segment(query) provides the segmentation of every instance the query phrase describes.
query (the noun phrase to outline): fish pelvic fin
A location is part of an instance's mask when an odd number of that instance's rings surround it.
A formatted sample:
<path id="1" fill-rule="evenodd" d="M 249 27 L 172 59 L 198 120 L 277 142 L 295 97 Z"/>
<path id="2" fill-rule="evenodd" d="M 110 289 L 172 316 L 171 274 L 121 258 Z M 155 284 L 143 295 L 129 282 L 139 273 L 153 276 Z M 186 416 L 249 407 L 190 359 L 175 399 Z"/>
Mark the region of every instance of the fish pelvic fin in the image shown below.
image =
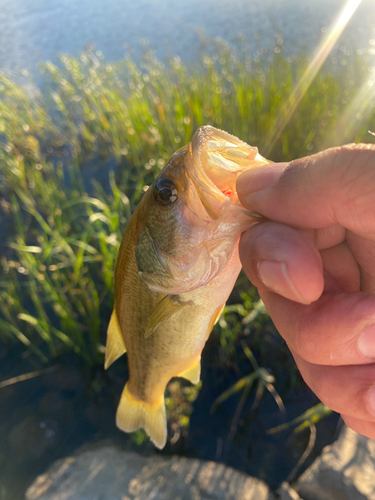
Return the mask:
<path id="1" fill-rule="evenodd" d="M 128 384 L 126 384 L 122 393 L 116 416 L 116 423 L 119 428 L 126 432 L 132 432 L 138 429 L 143 428 L 155 446 L 160 449 L 164 448 L 167 440 L 167 424 L 164 400 L 164 395 L 160 398 L 159 402 L 153 404 L 147 403 L 138 399 L 132 395 L 128 388 Z"/>
<path id="2" fill-rule="evenodd" d="M 178 375 L 178 377 L 181 377 L 186 379 L 192 383 L 192 384 L 196 384 L 200 381 L 201 367 L 201 356 L 199 355 L 197 359 L 194 361 L 192 365 Z"/>
<path id="3" fill-rule="evenodd" d="M 116 310 L 114 307 L 110 320 L 107 332 L 107 338 L 106 349 L 105 362 L 104 366 L 106 370 L 114 361 L 115 361 L 122 355 L 126 352 L 126 348 L 118 320 Z"/>
<path id="4" fill-rule="evenodd" d="M 219 306 L 212 318 L 208 334 L 210 334 L 212 329 L 216 324 L 219 320 L 223 312 L 225 307 L 225 303 L 221 306 Z"/>
<path id="5" fill-rule="evenodd" d="M 191 365 L 185 370 L 178 375 L 178 376 L 186 379 L 193 384 L 197 384 L 200 380 L 201 370 L 201 356 L 200 354 Z M 225 304 L 218 307 L 215 311 L 210 321 L 207 333 L 207 337 L 209 336 L 213 327 L 219 319 L 224 309 Z"/>

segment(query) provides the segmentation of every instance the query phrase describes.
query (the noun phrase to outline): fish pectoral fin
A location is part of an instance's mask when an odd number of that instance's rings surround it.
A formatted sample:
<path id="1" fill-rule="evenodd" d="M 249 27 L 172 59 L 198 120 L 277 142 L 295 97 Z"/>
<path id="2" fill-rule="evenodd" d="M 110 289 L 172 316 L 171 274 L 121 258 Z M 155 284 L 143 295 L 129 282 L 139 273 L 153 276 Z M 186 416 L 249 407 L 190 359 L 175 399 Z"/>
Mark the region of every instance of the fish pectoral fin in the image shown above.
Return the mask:
<path id="1" fill-rule="evenodd" d="M 163 395 L 158 402 L 153 404 L 147 403 L 134 397 L 128 388 L 128 384 L 126 384 L 122 393 L 116 416 L 116 423 L 119 428 L 126 432 L 132 432 L 140 428 L 144 429 L 156 447 L 160 449 L 164 448 L 167 438 L 167 425 L 164 399 Z"/>
<path id="2" fill-rule="evenodd" d="M 195 360 L 191 366 L 179 374 L 178 377 L 181 377 L 186 379 L 192 383 L 192 384 L 196 384 L 200 381 L 201 367 L 201 357 L 199 354 L 199 357 Z"/>
<path id="3" fill-rule="evenodd" d="M 104 367 L 106 369 L 115 361 L 122 355 L 126 352 L 125 344 L 122 336 L 120 327 L 116 311 L 114 307 L 110 320 L 107 332 L 107 339 L 106 348 L 105 363 Z"/>
<path id="4" fill-rule="evenodd" d="M 166 295 L 155 307 L 151 315 L 145 332 L 144 337 L 146 339 L 164 322 L 183 307 L 194 304 L 192 301 L 184 301 L 177 295 Z"/>

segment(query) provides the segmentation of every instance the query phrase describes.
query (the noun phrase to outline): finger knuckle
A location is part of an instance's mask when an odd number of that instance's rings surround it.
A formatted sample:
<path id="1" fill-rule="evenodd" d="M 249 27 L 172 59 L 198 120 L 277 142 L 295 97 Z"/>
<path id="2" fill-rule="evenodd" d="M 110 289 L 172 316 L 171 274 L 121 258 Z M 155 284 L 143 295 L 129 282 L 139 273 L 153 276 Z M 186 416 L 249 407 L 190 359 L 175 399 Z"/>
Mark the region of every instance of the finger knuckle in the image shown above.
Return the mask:
<path id="1" fill-rule="evenodd" d="M 319 329 L 319 320 L 314 317 L 314 322 L 305 317 L 303 317 L 297 322 L 295 335 L 296 341 L 295 348 L 298 354 L 306 361 L 313 363 L 318 363 L 322 361 L 322 351 L 324 348 L 318 340 L 317 330 Z"/>

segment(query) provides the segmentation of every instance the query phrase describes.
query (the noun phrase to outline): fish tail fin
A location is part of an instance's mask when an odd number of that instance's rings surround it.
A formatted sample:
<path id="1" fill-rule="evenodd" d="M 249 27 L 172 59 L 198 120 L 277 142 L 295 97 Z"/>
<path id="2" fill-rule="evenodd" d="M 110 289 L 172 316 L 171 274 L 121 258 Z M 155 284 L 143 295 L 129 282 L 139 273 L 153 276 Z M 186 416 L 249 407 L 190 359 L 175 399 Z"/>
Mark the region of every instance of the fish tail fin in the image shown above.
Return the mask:
<path id="1" fill-rule="evenodd" d="M 132 395 L 128 388 L 128 384 L 126 384 L 122 393 L 116 416 L 116 423 L 119 428 L 126 432 L 132 432 L 140 428 L 144 429 L 156 447 L 160 449 L 164 448 L 167 438 L 167 427 L 166 414 L 164 400 L 164 396 L 161 397 L 159 403 L 152 404 L 139 400 Z"/>

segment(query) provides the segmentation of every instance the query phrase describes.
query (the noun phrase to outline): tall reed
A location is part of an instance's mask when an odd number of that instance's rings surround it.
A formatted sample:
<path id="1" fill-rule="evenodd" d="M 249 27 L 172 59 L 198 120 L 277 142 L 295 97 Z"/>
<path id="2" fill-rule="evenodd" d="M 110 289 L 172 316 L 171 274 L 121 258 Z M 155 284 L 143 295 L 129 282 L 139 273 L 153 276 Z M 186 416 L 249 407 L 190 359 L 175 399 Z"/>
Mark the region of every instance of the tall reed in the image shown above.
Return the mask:
<path id="1" fill-rule="evenodd" d="M 140 196 L 174 151 L 189 142 L 196 128 L 207 123 L 224 129 L 263 151 L 283 108 L 307 65 L 306 57 L 285 58 L 280 51 L 250 57 L 245 46 L 236 52 L 222 42 L 209 42 L 196 64 L 189 66 L 171 56 L 166 63 L 156 58 L 153 50 L 146 50 L 139 64 L 130 58 L 114 63 L 107 63 L 100 52 L 84 52 L 79 58 L 63 55 L 59 66 L 46 62 L 41 69 L 45 78 L 44 96 L 37 91 L 32 95 L 0 73 L 0 167 L 1 219 L 3 228 L 0 287 L 0 338 L 19 342 L 44 361 L 72 349 L 92 365 L 102 361 L 102 346 L 112 300 L 113 265 L 122 233 Z M 358 90 L 373 79 L 370 56 L 353 53 L 335 62 L 328 58 L 269 154 L 274 161 L 286 160 L 315 152 L 322 148 L 352 141 L 373 141 L 367 130 L 374 130 L 375 106 L 374 95 L 367 92 L 367 103 L 357 114 Z M 234 291 L 239 301 L 237 314 L 231 309 L 232 331 L 241 331 L 243 314 L 249 314 L 249 308 Z M 96 179 L 88 179 L 91 170 L 99 165 L 106 173 L 106 190 Z M 223 322 L 221 343 L 231 350 L 234 340 Z"/>

